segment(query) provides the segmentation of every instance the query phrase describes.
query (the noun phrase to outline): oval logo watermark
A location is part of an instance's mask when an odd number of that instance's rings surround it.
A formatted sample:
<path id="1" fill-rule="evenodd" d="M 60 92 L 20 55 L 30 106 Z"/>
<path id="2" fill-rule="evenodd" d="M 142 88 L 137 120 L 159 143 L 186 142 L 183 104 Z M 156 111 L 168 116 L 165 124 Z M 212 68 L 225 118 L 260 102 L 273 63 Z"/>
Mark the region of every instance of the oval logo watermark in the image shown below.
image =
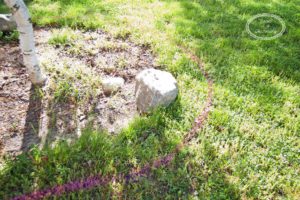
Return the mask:
<path id="1" fill-rule="evenodd" d="M 282 18 L 276 15 L 267 13 L 261 13 L 263 14 L 258 14 L 250 18 L 247 22 L 246 26 L 246 30 L 249 34 L 252 37 L 259 40 L 272 40 L 282 36 L 286 29 L 286 25 Z"/>

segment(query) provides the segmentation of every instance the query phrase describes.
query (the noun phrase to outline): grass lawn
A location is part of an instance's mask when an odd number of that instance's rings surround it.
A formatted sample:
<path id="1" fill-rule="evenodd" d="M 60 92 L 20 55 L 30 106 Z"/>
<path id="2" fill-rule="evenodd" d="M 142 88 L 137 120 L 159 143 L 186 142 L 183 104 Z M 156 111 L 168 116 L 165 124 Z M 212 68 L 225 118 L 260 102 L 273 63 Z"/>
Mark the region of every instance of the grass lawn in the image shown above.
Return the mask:
<path id="1" fill-rule="evenodd" d="M 8 161 L 0 172 L 0 199 L 5 199 L 40 188 L 45 188 L 98 173 L 115 174 L 122 172 L 129 172 L 131 168 L 140 166 L 161 155 L 165 155 L 172 150 L 191 126 L 194 119 L 203 107 L 207 93 L 207 82 L 197 67 L 179 47 L 184 46 L 200 57 L 214 81 L 214 94 L 213 109 L 205 126 L 199 133 L 198 138 L 176 156 L 170 167 L 155 169 L 150 176 L 133 183 L 113 183 L 90 190 L 78 192 L 59 197 L 63 199 L 228 199 L 300 199 L 300 81 L 300 0 L 294 0 L 176 0 L 102 0 L 33 0 L 28 2 L 34 23 L 38 26 L 68 26 L 72 28 L 89 29 L 101 28 L 117 37 L 128 37 L 136 43 L 149 46 L 158 58 L 160 66 L 174 74 L 178 81 L 180 94 L 176 102 L 166 109 L 161 109 L 148 116 L 144 116 L 133 121 L 131 125 L 116 136 L 87 130 L 79 140 L 70 146 L 63 142 L 52 149 L 39 150 L 35 148 L 12 161 Z M 267 41 L 252 39 L 245 29 L 248 18 L 260 13 L 271 13 L 281 16 L 287 27 L 283 35 L 276 39 Z M 0 10 L 5 9 L 0 4 Z"/>

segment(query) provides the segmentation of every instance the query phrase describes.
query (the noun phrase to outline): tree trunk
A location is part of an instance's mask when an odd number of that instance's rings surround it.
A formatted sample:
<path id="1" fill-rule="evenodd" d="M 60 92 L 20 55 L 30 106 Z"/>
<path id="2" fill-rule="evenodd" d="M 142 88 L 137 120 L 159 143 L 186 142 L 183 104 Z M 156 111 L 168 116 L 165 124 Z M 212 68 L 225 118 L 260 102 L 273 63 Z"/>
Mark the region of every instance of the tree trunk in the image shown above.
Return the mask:
<path id="1" fill-rule="evenodd" d="M 6 4 L 11 10 L 15 20 L 17 24 L 17 29 L 19 33 L 20 46 L 23 56 L 24 65 L 26 66 L 29 73 L 29 76 L 32 83 L 36 85 L 40 85 L 44 84 L 45 80 L 45 78 L 42 74 L 40 69 L 39 64 L 36 53 L 35 46 L 34 38 L 33 29 L 30 17 L 29 12 L 23 0 L 3 0 Z"/>

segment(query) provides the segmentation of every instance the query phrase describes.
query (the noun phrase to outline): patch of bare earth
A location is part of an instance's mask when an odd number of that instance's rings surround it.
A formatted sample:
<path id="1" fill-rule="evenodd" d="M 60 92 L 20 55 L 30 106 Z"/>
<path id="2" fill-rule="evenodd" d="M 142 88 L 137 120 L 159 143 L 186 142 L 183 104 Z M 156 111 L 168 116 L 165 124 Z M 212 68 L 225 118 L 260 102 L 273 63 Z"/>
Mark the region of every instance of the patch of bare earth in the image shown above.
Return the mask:
<path id="1" fill-rule="evenodd" d="M 53 29 L 40 29 L 35 31 L 37 48 L 43 71 L 47 74 L 48 80 L 45 88 L 34 88 L 29 81 L 25 68 L 21 63 L 21 55 L 17 43 L 0 43 L 0 155 L 16 155 L 35 144 L 41 147 L 47 144 L 52 144 L 59 140 L 64 139 L 70 141 L 80 135 L 83 128 L 90 124 L 95 129 L 108 131 L 113 134 L 118 132 L 121 128 L 126 127 L 131 120 L 137 115 L 134 96 L 135 78 L 136 74 L 146 68 L 154 67 L 154 58 L 147 48 L 134 44 L 127 40 L 117 39 L 101 31 L 93 31 L 84 32 L 76 30 L 71 32 L 77 36 L 67 43 L 62 45 L 56 44 L 49 45 L 49 41 L 53 36 Z M 106 95 L 101 90 L 101 80 L 106 77 L 121 77 L 125 79 L 125 86 L 114 94 Z"/>

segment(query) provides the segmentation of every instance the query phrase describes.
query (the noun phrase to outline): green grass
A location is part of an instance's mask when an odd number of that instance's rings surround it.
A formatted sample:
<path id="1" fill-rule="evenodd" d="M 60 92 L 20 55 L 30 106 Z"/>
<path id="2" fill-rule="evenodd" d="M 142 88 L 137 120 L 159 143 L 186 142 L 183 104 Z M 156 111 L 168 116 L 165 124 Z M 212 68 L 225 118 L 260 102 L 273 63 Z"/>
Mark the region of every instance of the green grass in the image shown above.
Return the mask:
<path id="1" fill-rule="evenodd" d="M 54 45 L 72 45 L 74 40 L 75 40 L 77 39 L 77 35 L 70 29 L 60 29 L 58 30 L 54 30 L 51 37 L 48 42 L 49 44 Z"/>
<path id="2" fill-rule="evenodd" d="M 9 42 L 11 42 L 18 41 L 19 33 L 15 30 L 11 32 L 4 32 L 0 31 L 0 41 Z"/>
<path id="3" fill-rule="evenodd" d="M 54 88 L 54 98 L 55 102 L 75 102 L 79 101 L 79 93 L 77 89 L 68 81 L 62 81 L 57 84 L 56 88 Z"/>
<path id="4" fill-rule="evenodd" d="M 154 170 L 151 176 L 130 184 L 118 183 L 86 191 L 82 191 L 63 197 L 64 199 L 117 198 L 118 194 L 124 199 L 300 199 L 299 159 L 300 135 L 300 69 L 300 25 L 300 0 L 278 0 L 274 1 L 258 0 L 204 0 L 200 1 L 170 0 L 161 1 L 153 0 L 138 1 L 134 0 L 106 0 L 102 1 L 90 0 L 83 1 L 79 0 L 34 0 L 29 4 L 34 23 L 40 26 L 64 26 L 87 29 L 102 28 L 117 37 L 128 37 L 136 43 L 150 47 L 157 56 L 162 67 L 172 72 L 178 80 L 180 96 L 172 106 L 136 120 L 125 130 L 117 136 L 109 136 L 104 133 L 92 133 L 88 131 L 72 146 L 63 143 L 52 149 L 47 148 L 41 151 L 35 149 L 13 161 L 9 161 L 1 172 L 0 179 L 0 199 L 39 188 L 43 188 L 100 172 L 107 173 L 128 172 L 132 166 L 139 166 L 159 155 L 164 155 L 171 150 L 191 126 L 192 121 L 202 107 L 207 93 L 205 80 L 197 68 L 177 46 L 182 45 L 186 46 L 203 59 L 209 72 L 214 80 L 214 108 L 204 129 L 199 132 L 198 142 L 194 142 L 178 155 L 170 167 Z M 269 41 L 254 40 L 244 29 L 248 18 L 260 13 L 271 13 L 281 16 L 286 23 L 287 29 L 282 37 Z"/>

